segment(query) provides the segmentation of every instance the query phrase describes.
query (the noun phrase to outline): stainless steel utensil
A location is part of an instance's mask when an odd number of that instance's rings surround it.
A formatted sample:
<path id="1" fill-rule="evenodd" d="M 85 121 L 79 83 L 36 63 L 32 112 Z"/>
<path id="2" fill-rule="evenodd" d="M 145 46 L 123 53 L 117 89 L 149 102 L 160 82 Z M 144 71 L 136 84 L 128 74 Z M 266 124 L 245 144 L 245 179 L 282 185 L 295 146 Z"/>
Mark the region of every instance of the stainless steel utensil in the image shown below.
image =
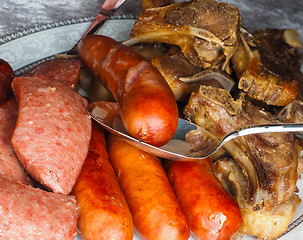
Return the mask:
<path id="1" fill-rule="evenodd" d="M 97 103 L 92 103 L 89 108 L 88 111 L 91 117 L 110 132 L 119 136 L 129 143 L 147 152 L 162 158 L 183 161 L 195 161 L 206 158 L 213 154 L 227 142 L 237 137 L 253 134 L 276 132 L 303 132 L 303 124 L 274 124 L 258 125 L 232 132 L 226 135 L 220 142 L 209 139 L 206 144 L 197 151 L 193 151 L 190 143 L 186 142 L 186 134 L 191 131 L 200 128 L 193 123 L 180 118 L 179 119 L 177 131 L 171 140 L 163 146 L 159 148 L 140 141 L 130 136 L 125 129 L 117 111 L 117 107 L 115 103 L 99 102 Z"/>
<path id="2" fill-rule="evenodd" d="M 126 0 L 105 0 L 101 8 L 93 21 L 86 31 L 72 49 L 68 52 L 66 53 L 69 55 L 77 54 L 77 50 L 76 49 L 77 45 L 81 39 L 88 35 L 90 35 L 96 33 L 105 22 L 112 14 L 113 16 L 114 10 L 115 10 L 121 6 L 125 1 Z"/>

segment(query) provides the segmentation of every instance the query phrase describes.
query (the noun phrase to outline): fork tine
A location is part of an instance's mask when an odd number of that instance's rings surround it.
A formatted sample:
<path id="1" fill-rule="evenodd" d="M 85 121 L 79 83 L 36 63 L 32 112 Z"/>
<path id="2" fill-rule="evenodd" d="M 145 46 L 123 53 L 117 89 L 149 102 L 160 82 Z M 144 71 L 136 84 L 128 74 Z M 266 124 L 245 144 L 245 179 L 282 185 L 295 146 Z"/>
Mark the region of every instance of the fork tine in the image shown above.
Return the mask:
<path id="1" fill-rule="evenodd" d="M 114 10 L 121 6 L 125 1 L 126 0 L 105 0 L 98 14 L 95 18 L 94 20 L 87 30 L 83 35 L 82 38 L 86 36 L 87 35 L 93 34 L 104 24 L 104 20 L 111 16 L 113 14 L 113 10 Z"/>
<path id="2" fill-rule="evenodd" d="M 119 8 L 125 1 L 126 0 L 105 0 L 103 4 L 101 9 L 110 10 L 108 11 L 113 10 Z"/>
<path id="3" fill-rule="evenodd" d="M 126 0 L 119 0 L 116 5 L 115 8 L 115 9 L 120 7 L 125 1 Z"/>
<path id="4" fill-rule="evenodd" d="M 71 50 L 66 53 L 68 55 L 73 55 L 77 54 L 77 49 L 76 51 L 77 45 L 81 39 L 88 35 L 95 34 L 98 30 L 104 23 L 106 19 L 112 15 L 115 9 L 119 8 L 125 1 L 126 0 L 105 0 L 101 8 L 98 13 L 98 14 L 92 22 L 91 24 L 79 40 L 74 46 Z"/>

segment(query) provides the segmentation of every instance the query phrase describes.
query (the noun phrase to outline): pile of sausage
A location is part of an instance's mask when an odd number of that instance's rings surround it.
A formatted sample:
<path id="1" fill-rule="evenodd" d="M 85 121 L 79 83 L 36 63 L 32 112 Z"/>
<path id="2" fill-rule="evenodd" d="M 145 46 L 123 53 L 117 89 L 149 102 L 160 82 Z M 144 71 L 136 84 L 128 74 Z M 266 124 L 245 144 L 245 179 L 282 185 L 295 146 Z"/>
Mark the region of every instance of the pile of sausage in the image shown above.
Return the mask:
<path id="1" fill-rule="evenodd" d="M 137 53 L 110 38 L 102 36 L 88 36 L 81 41 L 78 48 L 79 60 L 72 58 L 48 60 L 38 65 L 21 77 L 16 77 L 7 62 L 0 61 L 0 116 L 2 120 L 0 128 L 0 239 L 74 239 L 77 232 L 82 239 L 133 239 L 135 232 L 142 239 L 188 239 L 191 235 L 196 239 L 232 239 L 236 237 L 242 223 L 241 212 L 235 200 L 224 189 L 212 174 L 211 158 L 200 162 L 175 162 L 157 158 L 130 145 L 118 137 L 108 133 L 90 119 L 86 111 L 88 101 L 75 90 L 80 71 L 80 62 L 92 72 L 112 94 L 118 105 L 121 118 L 127 130 L 132 136 L 156 146 L 161 146 L 170 140 L 177 128 L 178 116 L 178 107 L 171 90 L 159 72 L 147 61 Z"/>

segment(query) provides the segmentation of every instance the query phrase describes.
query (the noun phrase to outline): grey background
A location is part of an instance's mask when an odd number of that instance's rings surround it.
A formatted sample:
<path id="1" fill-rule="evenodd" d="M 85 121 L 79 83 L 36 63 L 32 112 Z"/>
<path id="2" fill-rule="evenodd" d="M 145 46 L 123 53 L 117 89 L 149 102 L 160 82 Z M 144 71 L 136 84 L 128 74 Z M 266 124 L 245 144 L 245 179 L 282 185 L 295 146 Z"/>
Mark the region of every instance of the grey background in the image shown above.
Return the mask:
<path id="1" fill-rule="evenodd" d="M 96 15 L 104 0 L 51 0 L 47 1 L 37 0 L 0 0 L 1 5 L 0 12 L 0 37 L 14 33 L 22 30 L 49 23 L 86 17 L 92 17 Z M 269 27 L 280 28 L 291 28 L 296 29 L 300 34 L 302 40 L 303 38 L 303 0 L 217 0 L 220 2 L 225 2 L 233 4 L 239 8 L 242 16 L 243 26 L 251 31 L 258 29 Z M 115 14 L 139 14 L 140 0 L 127 0 Z"/>

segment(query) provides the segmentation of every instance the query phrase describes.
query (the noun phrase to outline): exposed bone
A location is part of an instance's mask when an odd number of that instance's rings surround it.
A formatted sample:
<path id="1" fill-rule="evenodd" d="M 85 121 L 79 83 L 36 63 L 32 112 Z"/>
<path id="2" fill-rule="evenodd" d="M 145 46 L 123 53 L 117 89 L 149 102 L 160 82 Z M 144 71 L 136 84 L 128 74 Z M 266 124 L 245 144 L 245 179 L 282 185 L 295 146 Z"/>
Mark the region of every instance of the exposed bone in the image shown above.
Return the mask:
<path id="1" fill-rule="evenodd" d="M 215 162 L 213 170 L 214 174 L 222 184 L 226 190 L 230 192 L 235 198 L 241 209 L 243 220 L 243 224 L 239 232 L 244 235 L 248 234 L 249 235 L 258 237 L 258 239 L 274 239 L 280 236 L 288 227 L 301 200 L 296 194 L 292 195 L 288 201 L 275 205 L 272 209 L 268 210 L 267 209 L 255 210 L 253 206 L 246 201 L 247 182 L 246 178 L 238 164 L 233 159 L 230 158 L 226 159 L 220 159 Z"/>
<path id="2" fill-rule="evenodd" d="M 239 165 L 247 179 L 248 187 L 247 196 L 247 201 L 257 209 L 261 209 L 265 207 L 269 209 L 279 203 L 287 201 L 292 196 L 296 189 L 298 156 L 301 148 L 291 133 L 263 133 L 262 134 L 243 136 L 230 141 L 223 146 L 235 160 Z M 246 126 L 277 122 L 279 122 L 274 116 L 262 109 L 254 106 L 250 103 L 244 100 L 239 100 L 235 101 L 225 89 L 218 89 L 201 85 L 199 91 L 192 94 L 188 104 L 185 109 L 184 115 L 190 120 L 196 123 L 221 139 L 225 134 Z"/>
<path id="3" fill-rule="evenodd" d="M 297 49 L 299 52 L 302 47 L 301 41 L 299 35 L 297 31 L 293 29 L 285 29 L 283 32 L 283 37 L 286 43 L 287 43 L 291 46 Z"/>
<path id="4" fill-rule="evenodd" d="M 188 77 L 184 77 L 178 78 L 183 82 L 190 83 L 208 80 L 215 80 L 220 83 L 221 86 L 227 90 L 230 91 L 235 84 L 231 77 L 225 72 L 221 70 L 217 69 L 218 70 L 207 69 L 209 70 L 204 70 L 198 73 Z"/>
<path id="5" fill-rule="evenodd" d="M 174 0 L 141 0 L 141 11 L 144 11 L 149 8 L 161 7 L 164 6 L 174 3 Z"/>
<path id="6" fill-rule="evenodd" d="M 209 85 L 224 88 L 230 91 L 235 84 L 231 78 L 226 72 L 219 69 L 213 69 L 203 70 L 199 67 L 192 64 L 188 61 L 177 47 L 172 47 L 166 54 L 152 58 L 151 62 L 159 71 L 166 80 L 167 81 L 175 96 L 176 100 L 184 102 L 187 102 L 190 95 L 192 91 L 197 91 L 200 85 Z"/>
<path id="7" fill-rule="evenodd" d="M 264 31 L 259 30 L 252 34 L 243 28 L 241 28 L 241 42 L 237 50 L 232 58 L 233 67 L 239 79 L 238 88 L 243 90 L 250 97 L 264 102 L 269 105 L 284 106 L 290 103 L 298 95 L 300 87 L 300 81 L 303 80 L 303 75 L 300 71 L 301 60 L 298 51 L 293 48 L 283 40 L 283 32 L 275 29 L 268 29 Z"/>
<path id="8" fill-rule="evenodd" d="M 297 100 L 295 100 L 293 101 L 282 109 L 278 114 L 277 116 L 282 122 L 291 123 L 303 123 L 303 101 Z"/>
<path id="9" fill-rule="evenodd" d="M 234 6 L 224 3 L 218 3 L 212 0 L 206 0 L 196 1 L 192 1 L 172 4 L 164 7 L 154 8 L 148 9 L 139 16 L 131 32 L 131 39 L 123 43 L 129 46 L 141 42 L 162 42 L 179 46 L 187 59 L 193 64 L 205 68 L 220 68 L 229 72 L 229 60 L 234 52 L 239 40 L 239 28 L 241 20 L 239 10 Z"/>

